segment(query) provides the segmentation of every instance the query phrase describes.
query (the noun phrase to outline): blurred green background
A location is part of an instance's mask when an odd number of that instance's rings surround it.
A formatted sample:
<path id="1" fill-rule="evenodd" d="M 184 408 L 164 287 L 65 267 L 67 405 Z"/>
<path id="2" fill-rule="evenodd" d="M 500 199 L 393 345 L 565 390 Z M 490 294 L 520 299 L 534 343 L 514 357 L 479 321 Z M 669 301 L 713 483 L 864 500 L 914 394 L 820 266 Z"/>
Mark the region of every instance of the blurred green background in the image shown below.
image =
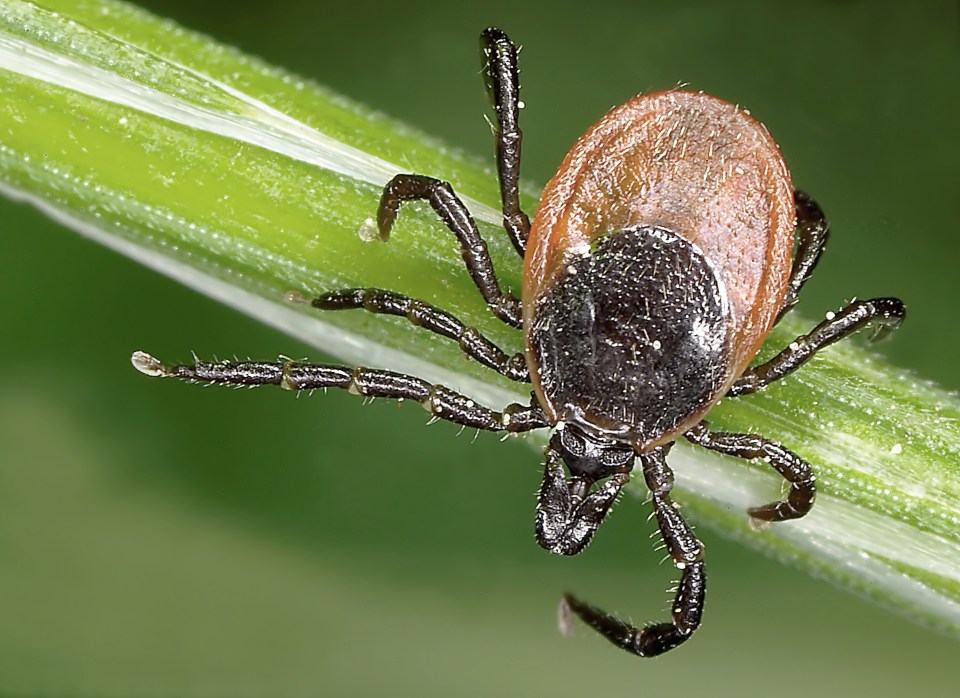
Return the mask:
<path id="1" fill-rule="evenodd" d="M 640 500 L 624 501 L 587 553 L 576 559 L 552 558 L 532 542 L 532 515 L 540 460 L 530 449 L 482 435 L 476 441 L 445 424 L 425 429 L 422 410 L 362 404 L 346 393 L 296 400 L 280 391 L 208 390 L 145 380 L 127 364 L 131 350 L 144 347 L 164 357 L 308 355 L 317 353 L 76 236 L 24 207 L 0 200 L 0 292 L 3 298 L 0 389 L 0 694 L 146 696 L 612 695 L 667 692 L 684 695 L 955 695 L 957 643 L 701 531 L 709 550 L 710 589 L 705 625 L 685 648 L 653 662 L 633 659 L 582 629 L 573 640 L 560 638 L 553 619 L 559 593 L 567 588 L 639 622 L 664 618 L 674 570 L 658 565 Z M 960 385 L 957 264 L 960 175 L 960 20 L 955 2 L 644 2 L 458 3 L 149 0 L 139 4 L 383 110 L 470 152 L 491 156 L 477 56 L 477 33 L 488 24 L 500 25 L 522 44 L 526 178 L 543 184 L 575 138 L 607 109 L 637 93 L 683 83 L 749 106 L 779 141 L 799 186 L 816 195 L 834 223 L 832 245 L 799 305 L 812 318 L 854 296 L 898 294 L 910 305 L 908 323 L 883 351 L 897 363 L 954 390 Z"/>

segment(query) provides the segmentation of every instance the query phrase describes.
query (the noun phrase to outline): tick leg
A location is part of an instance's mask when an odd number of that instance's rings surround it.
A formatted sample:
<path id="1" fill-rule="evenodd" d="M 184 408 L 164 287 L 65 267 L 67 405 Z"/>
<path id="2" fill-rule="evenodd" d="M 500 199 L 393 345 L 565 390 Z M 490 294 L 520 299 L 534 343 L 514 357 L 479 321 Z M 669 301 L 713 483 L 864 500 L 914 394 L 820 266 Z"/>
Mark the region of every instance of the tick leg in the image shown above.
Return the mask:
<path id="1" fill-rule="evenodd" d="M 195 382 L 240 386 L 276 385 L 291 391 L 337 388 L 365 397 L 417 401 L 434 417 L 465 426 L 488 431 L 518 433 L 549 426 L 545 416 L 539 407 L 510 404 L 501 412 L 490 409 L 461 394 L 440 385 L 434 385 L 416 377 L 384 370 L 293 362 L 235 362 L 227 361 L 211 363 L 196 361 L 192 364 L 167 366 L 145 352 L 137 351 L 131 358 L 133 365 L 144 374 L 155 377 L 173 377 Z"/>
<path id="2" fill-rule="evenodd" d="M 587 624 L 620 648 L 642 657 L 656 656 L 676 647 L 686 641 L 700 625 L 705 596 L 706 580 L 702 546 L 670 499 L 669 492 L 673 485 L 673 475 L 665 462 L 662 450 L 641 457 L 645 479 L 651 492 L 655 515 L 664 541 L 672 559 L 682 574 L 671 611 L 672 622 L 649 625 L 638 628 L 568 594 L 564 596 L 564 604 Z"/>
<path id="3" fill-rule="evenodd" d="M 386 186 L 382 194 L 377 215 L 377 221 L 380 239 L 387 240 L 402 203 L 411 200 L 426 200 L 445 224 L 456 236 L 460 244 L 462 257 L 471 276 L 486 302 L 496 316 L 505 323 L 517 328 L 521 326 L 521 303 L 515 296 L 501 290 L 489 254 L 487 246 L 469 212 L 453 191 L 449 183 L 425 176 L 413 174 L 402 174 L 394 177 Z"/>
<path id="4" fill-rule="evenodd" d="M 798 244 L 785 298 L 777 318 L 777 322 L 797 303 L 800 290 L 813 273 L 827 242 L 829 223 L 819 205 L 803 191 L 795 190 L 795 198 Z"/>
<path id="5" fill-rule="evenodd" d="M 588 545 L 595 532 L 610 510 L 624 484 L 629 480 L 629 473 L 619 473 L 612 476 L 591 492 L 592 480 L 581 478 L 566 479 L 559 454 L 551 445 L 546 448 L 546 461 L 543 481 L 538 496 L 536 520 L 536 538 L 539 545 L 550 552 L 565 555 L 577 555 Z"/>
<path id="6" fill-rule="evenodd" d="M 406 317 L 412 324 L 457 341 L 464 353 L 508 378 L 515 381 L 529 383 L 530 379 L 525 357 L 522 353 L 508 355 L 475 328 L 466 326 L 452 314 L 431 305 L 394 292 L 373 288 L 351 288 L 325 293 L 311 300 L 295 296 L 296 301 L 309 302 L 313 307 L 325 310 L 361 309 L 374 313 Z"/>
<path id="7" fill-rule="evenodd" d="M 671 558 L 679 569 L 683 569 L 702 560 L 704 551 L 702 543 L 696 538 L 671 499 L 670 494 L 674 484 L 674 476 L 665 459 L 664 448 L 640 457 L 646 484 L 650 491 L 655 515 L 664 543 Z"/>
<path id="8" fill-rule="evenodd" d="M 737 380 L 728 391 L 727 396 L 737 396 L 752 393 L 791 373 L 825 347 L 870 324 L 877 324 L 871 339 L 876 340 L 898 328 L 906 315 L 903 302 L 896 298 L 878 298 L 864 301 L 855 301 L 835 314 L 831 314 L 808 334 L 798 338 L 787 348 L 765 363 L 748 369 Z"/>
<path id="9" fill-rule="evenodd" d="M 799 456 L 779 444 L 757 435 L 715 432 L 711 433 L 706 422 L 702 422 L 685 434 L 685 438 L 698 445 L 725 454 L 747 459 L 761 459 L 770 464 L 792 487 L 784 500 L 749 509 L 748 513 L 754 519 L 761 522 L 776 522 L 804 517 L 810 510 L 816 497 L 816 482 L 810 464 Z"/>
<path id="10" fill-rule="evenodd" d="M 520 90 L 516 47 L 503 31 L 491 27 L 482 32 L 480 38 L 482 67 L 487 94 L 494 105 L 497 117 L 497 126 L 495 132 L 497 151 L 497 163 L 505 228 L 517 252 L 523 258 L 530 227 L 529 217 L 521 210 L 519 199 L 519 176 L 522 134 L 518 125 L 520 101 L 519 96 Z"/>

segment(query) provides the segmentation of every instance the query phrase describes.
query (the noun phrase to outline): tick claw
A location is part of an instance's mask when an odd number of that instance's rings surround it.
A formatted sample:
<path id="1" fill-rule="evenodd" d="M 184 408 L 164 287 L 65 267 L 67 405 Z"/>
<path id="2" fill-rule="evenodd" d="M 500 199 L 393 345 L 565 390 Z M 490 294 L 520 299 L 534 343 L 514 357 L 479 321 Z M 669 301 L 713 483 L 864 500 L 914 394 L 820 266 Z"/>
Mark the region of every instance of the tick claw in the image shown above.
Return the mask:
<path id="1" fill-rule="evenodd" d="M 574 628 L 572 618 L 573 611 L 568 600 L 569 594 L 564 594 L 559 602 L 557 610 L 557 619 L 558 629 L 561 635 L 566 638 L 571 638 L 574 634 Z"/>
<path id="2" fill-rule="evenodd" d="M 284 298 L 287 302 L 295 304 L 302 304 L 307 305 L 311 303 L 311 299 L 301 292 L 297 290 L 292 290 L 284 294 Z"/>
<path id="3" fill-rule="evenodd" d="M 148 353 L 141 351 L 135 351 L 131 357 L 131 363 L 137 370 L 146 375 L 153 377 L 161 377 L 169 375 L 168 369 L 157 359 Z"/>

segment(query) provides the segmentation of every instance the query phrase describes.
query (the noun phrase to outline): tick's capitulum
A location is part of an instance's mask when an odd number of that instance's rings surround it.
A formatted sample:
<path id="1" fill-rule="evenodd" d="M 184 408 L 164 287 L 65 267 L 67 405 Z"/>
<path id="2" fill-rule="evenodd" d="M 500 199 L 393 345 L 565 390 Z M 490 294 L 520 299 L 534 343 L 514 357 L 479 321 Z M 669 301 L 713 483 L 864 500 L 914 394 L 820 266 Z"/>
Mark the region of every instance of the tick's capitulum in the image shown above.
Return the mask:
<path id="1" fill-rule="evenodd" d="M 324 310 L 358 309 L 406 317 L 419 326 L 458 342 L 466 354 L 514 381 L 532 384 L 534 395 L 530 405 L 512 404 L 499 413 L 440 385 L 391 371 L 291 362 L 224 362 L 166 366 L 142 351 L 133 354 L 133 365 L 148 375 L 236 385 L 277 385 L 294 391 L 336 387 L 369 397 L 419 400 L 435 417 L 477 429 L 515 433 L 552 427 L 536 512 L 536 537 L 542 548 L 569 556 L 584 550 L 637 465 L 650 491 L 654 513 L 668 553 L 682 574 L 669 622 L 637 628 L 569 595 L 565 606 L 617 646 L 640 656 L 656 656 L 686 641 L 700 623 L 706 584 L 702 547 L 670 498 L 674 477 L 664 458 L 677 437 L 724 454 L 766 461 L 791 485 L 786 498 L 748 511 L 756 522 L 776 522 L 805 516 L 815 500 L 815 479 L 809 464 L 788 449 L 759 435 L 711 432 L 703 417 L 721 398 L 747 395 L 794 371 L 820 349 L 873 322 L 879 334 L 897 328 L 904 316 L 904 305 L 894 297 L 852 302 L 764 364 L 749 366 L 773 325 L 794 305 L 827 240 L 827 222 L 816 202 L 794 188 L 781 154 L 767 131 L 744 110 L 707 94 L 675 90 L 639 96 L 610 111 L 575 144 L 544 191 L 533 225 L 519 206 L 518 187 L 521 133 L 518 127 L 519 91 L 516 47 L 501 30 L 490 28 L 481 33 L 483 73 L 497 113 L 496 146 L 504 226 L 524 265 L 522 300 L 502 290 L 474 220 L 448 184 L 422 175 L 398 175 L 385 187 L 377 214 L 380 237 L 386 240 L 403 201 L 426 199 L 457 238 L 468 270 L 495 317 L 525 333 L 525 353 L 510 356 L 481 334 L 438 307 L 388 291 L 370 288 L 338 290 L 305 302 Z"/>

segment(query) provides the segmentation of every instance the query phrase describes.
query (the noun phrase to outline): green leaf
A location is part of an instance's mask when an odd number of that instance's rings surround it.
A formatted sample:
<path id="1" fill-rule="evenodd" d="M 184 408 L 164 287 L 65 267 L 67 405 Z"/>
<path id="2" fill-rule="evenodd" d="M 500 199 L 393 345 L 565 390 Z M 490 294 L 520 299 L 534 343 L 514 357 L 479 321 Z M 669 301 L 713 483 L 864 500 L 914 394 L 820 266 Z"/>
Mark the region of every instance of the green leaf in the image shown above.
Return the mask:
<path id="1" fill-rule="evenodd" d="M 456 347 L 399 324 L 357 313 L 320 315 L 285 303 L 284 294 L 292 289 L 314 292 L 344 286 L 383 286 L 441 304 L 510 350 L 520 349 L 520 337 L 491 318 L 465 273 L 449 234 L 425 206 L 407 206 L 388 245 L 363 239 L 382 186 L 394 173 L 416 171 L 450 181 L 477 218 L 506 285 L 519 292 L 520 265 L 498 225 L 496 184 L 490 168 L 390 119 L 250 57 L 119 2 L 58 1 L 56 10 L 9 0 L 0 7 L 0 185 L 7 196 L 28 201 L 76 231 L 349 362 L 407 371 L 461 390 L 495 407 L 526 396 L 524 390 L 464 361 Z M 724 430 L 759 432 L 780 440 L 816 465 L 821 493 L 811 516 L 758 532 L 750 529 L 744 508 L 778 497 L 780 482 L 761 464 L 749 464 L 680 446 L 670 456 L 697 520 L 764 552 L 876 600 L 901 613 L 957 635 L 960 629 L 960 400 L 882 361 L 851 342 L 830 349 L 796 374 L 756 396 L 725 401 L 710 416 Z M 813 323 L 793 317 L 772 334 L 766 352 L 782 347 Z M 534 190 L 528 188 L 525 204 L 534 209 Z M 539 447 L 544 435 L 528 439 Z"/>

